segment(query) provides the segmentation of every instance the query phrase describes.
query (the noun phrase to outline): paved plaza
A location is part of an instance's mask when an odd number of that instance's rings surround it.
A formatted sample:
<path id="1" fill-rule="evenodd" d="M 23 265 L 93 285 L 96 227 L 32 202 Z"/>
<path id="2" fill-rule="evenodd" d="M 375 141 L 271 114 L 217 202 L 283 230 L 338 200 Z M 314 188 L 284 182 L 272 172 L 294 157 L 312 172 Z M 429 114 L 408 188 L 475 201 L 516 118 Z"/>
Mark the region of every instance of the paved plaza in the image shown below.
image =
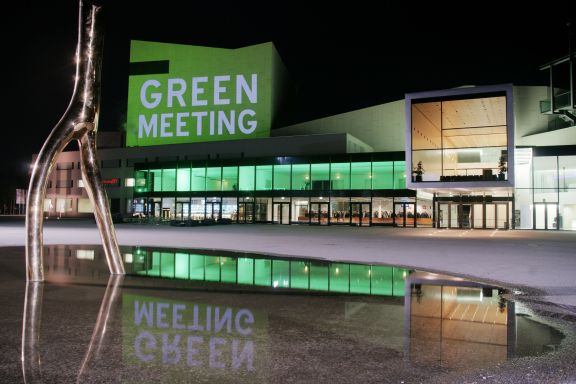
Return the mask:
<path id="1" fill-rule="evenodd" d="M 408 228 L 332 226 L 328 227 L 267 225 L 263 224 L 245 225 L 238 224 L 200 227 L 174 227 L 166 225 L 116 224 L 116 229 L 119 242 L 123 245 L 137 245 L 184 248 L 217 249 L 355 262 L 382 263 L 453 273 L 499 283 L 512 288 L 532 287 L 541 292 L 544 300 L 564 306 L 576 307 L 576 232 L 477 230 L 440 230 L 432 228 Z M 45 222 L 44 244 L 100 244 L 100 239 L 95 224 L 88 220 L 49 220 Z M 25 240 L 23 220 L 0 221 L 0 246 L 23 245 Z"/>

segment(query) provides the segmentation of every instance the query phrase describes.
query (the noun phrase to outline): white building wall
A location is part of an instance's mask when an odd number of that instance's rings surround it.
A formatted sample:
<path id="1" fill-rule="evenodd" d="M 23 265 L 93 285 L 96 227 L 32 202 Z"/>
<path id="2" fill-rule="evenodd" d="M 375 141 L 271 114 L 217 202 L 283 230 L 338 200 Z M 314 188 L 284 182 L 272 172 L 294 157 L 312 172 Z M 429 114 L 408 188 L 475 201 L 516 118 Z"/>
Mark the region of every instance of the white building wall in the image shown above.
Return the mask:
<path id="1" fill-rule="evenodd" d="M 405 100 L 399 100 L 393 102 L 314 120 L 285 127 L 273 130 L 271 134 L 276 137 L 313 134 L 346 133 L 350 134 L 372 147 L 375 152 L 403 151 L 405 146 L 405 128 L 406 124 L 405 113 Z"/>

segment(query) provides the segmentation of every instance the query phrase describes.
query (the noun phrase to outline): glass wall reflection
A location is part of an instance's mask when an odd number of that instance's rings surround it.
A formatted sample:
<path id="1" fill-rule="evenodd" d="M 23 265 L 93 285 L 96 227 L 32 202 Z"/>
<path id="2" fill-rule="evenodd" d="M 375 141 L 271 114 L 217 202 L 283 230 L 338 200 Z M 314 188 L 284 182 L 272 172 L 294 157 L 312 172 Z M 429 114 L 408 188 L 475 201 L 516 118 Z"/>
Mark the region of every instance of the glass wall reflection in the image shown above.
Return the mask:
<path id="1" fill-rule="evenodd" d="M 16 350 L 22 346 L 22 355 L 16 362 L 21 365 L 24 382 L 166 382 L 233 382 L 237 383 L 306 382 L 370 382 L 384 378 L 394 381 L 418 382 L 439 381 L 446 372 L 469 374 L 469 369 L 481 369 L 512 357 L 537 355 L 556 348 L 563 338 L 562 334 L 504 300 L 499 289 L 454 277 L 418 272 L 407 275 L 406 269 L 365 264 L 329 263 L 316 260 L 288 260 L 238 255 L 198 254 L 191 250 L 148 250 L 144 254 L 141 247 L 122 247 L 125 265 L 152 271 L 148 276 L 163 278 L 109 276 L 102 247 L 85 246 L 49 246 L 46 250 L 46 283 L 29 283 L 24 293 L 24 313 L 15 318 L 8 311 L 5 323 L 22 322 L 22 341 L 6 347 Z M 230 290 L 230 284 L 286 287 L 301 290 L 300 294 L 279 290 L 262 292 L 241 288 Z M 184 284 L 177 280 L 191 278 L 214 283 Z M 308 290 L 346 293 L 342 295 L 308 294 Z M 73 323 L 62 322 L 63 317 L 73 319 Z M 408 287 L 405 297 L 398 297 Z M 20 376 L 10 381 L 22 381 Z"/>
<path id="2" fill-rule="evenodd" d="M 135 247 L 130 253 L 131 263 L 127 263 L 127 271 L 131 274 L 172 279 L 195 280 L 236 284 L 321 291 L 404 297 L 404 281 L 411 271 L 408 269 L 390 266 L 363 264 L 357 264 L 293 259 L 265 258 L 253 256 L 239 257 L 203 254 L 174 250 L 166 250 Z"/>

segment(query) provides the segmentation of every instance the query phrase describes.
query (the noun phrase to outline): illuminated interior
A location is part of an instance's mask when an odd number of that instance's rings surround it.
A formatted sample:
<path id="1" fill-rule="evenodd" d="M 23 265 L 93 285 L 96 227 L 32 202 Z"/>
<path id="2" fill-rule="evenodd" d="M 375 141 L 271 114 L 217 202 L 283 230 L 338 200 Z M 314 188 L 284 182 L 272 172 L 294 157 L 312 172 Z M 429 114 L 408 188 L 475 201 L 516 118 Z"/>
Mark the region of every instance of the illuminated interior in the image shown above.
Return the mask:
<path id="1" fill-rule="evenodd" d="M 507 147 L 506 96 L 501 96 L 449 100 L 417 102 L 412 103 L 412 150 L 413 182 L 429 181 L 433 182 L 442 181 L 448 182 L 484 180 L 507 180 Z"/>

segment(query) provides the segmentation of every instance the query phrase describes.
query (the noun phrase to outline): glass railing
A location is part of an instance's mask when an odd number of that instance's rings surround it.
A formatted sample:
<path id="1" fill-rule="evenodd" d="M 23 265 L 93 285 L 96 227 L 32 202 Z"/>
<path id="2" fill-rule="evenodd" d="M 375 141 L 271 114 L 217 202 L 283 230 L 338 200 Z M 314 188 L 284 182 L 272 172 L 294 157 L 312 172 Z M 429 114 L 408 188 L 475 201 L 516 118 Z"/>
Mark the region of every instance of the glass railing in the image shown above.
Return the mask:
<path id="1" fill-rule="evenodd" d="M 555 110 L 563 108 L 570 107 L 571 105 L 571 95 L 570 91 L 565 91 L 554 96 L 554 104 Z M 548 113 L 553 112 L 552 110 L 551 99 L 540 100 L 540 113 Z"/>
<path id="2" fill-rule="evenodd" d="M 540 100 L 540 113 L 547 113 L 551 112 L 551 101 L 550 99 Z"/>

